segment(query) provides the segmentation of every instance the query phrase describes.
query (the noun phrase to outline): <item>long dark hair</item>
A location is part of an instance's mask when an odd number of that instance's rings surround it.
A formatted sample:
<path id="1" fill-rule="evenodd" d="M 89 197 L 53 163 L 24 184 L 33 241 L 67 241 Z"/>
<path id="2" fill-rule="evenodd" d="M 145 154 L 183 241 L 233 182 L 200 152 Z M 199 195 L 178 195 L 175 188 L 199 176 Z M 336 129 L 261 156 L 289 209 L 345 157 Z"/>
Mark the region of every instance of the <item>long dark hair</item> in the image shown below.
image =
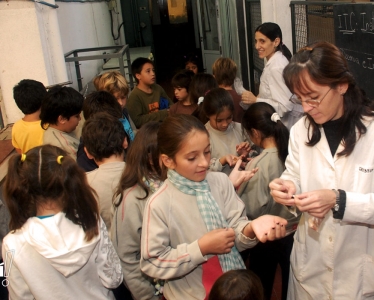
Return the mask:
<path id="1" fill-rule="evenodd" d="M 202 104 L 202 113 L 208 118 L 213 115 L 217 115 L 222 112 L 225 108 L 234 113 L 234 105 L 232 97 L 228 91 L 223 88 L 214 88 L 208 92 L 204 98 L 204 102 Z"/>
<path id="2" fill-rule="evenodd" d="M 282 32 L 278 24 L 269 22 L 267 22 L 258 26 L 255 30 L 255 32 L 260 32 L 272 41 L 273 41 L 277 38 L 280 38 L 280 42 L 276 49 L 276 51 L 281 51 L 284 56 L 289 60 L 291 59 L 292 55 L 290 51 L 287 46 L 283 44 L 282 36 Z"/>
<path id="3" fill-rule="evenodd" d="M 9 228 L 12 230 L 20 229 L 30 217 L 36 217 L 37 207 L 51 201 L 56 202 L 69 220 L 82 227 L 85 233 L 85 238 L 88 242 L 95 236 L 99 234 L 98 221 L 99 223 L 99 210 L 94 191 L 88 184 L 85 173 L 65 151 L 57 147 L 50 145 L 45 145 L 33 148 L 27 152 L 23 160 L 21 155 L 17 154 L 10 158 L 7 174 L 4 187 L 4 197 L 10 213 L 10 219 Z M 58 159 L 59 155 L 64 157 Z"/>
<path id="4" fill-rule="evenodd" d="M 353 76 L 348 67 L 347 62 L 342 53 L 335 45 L 327 42 L 318 42 L 302 49 L 296 54 L 292 58 L 289 64 L 284 69 L 283 74 L 287 87 L 292 91 L 299 90 L 308 85 L 308 83 L 305 79 L 305 74 L 309 75 L 310 79 L 320 85 L 328 86 L 334 88 L 341 84 L 348 84 L 348 88 L 346 92 L 343 96 L 343 107 L 344 111 L 341 131 L 343 138 L 344 149 L 336 155 L 341 156 L 349 156 L 352 152 L 357 142 L 356 129 L 358 132 L 358 138 L 365 134 L 367 130 L 361 119 L 365 116 L 374 116 L 372 109 L 373 104 L 368 99 L 357 85 Z M 312 117 L 307 114 L 309 122 L 309 130 L 307 146 L 315 146 L 321 139 L 320 125 L 315 122 Z"/>
<path id="5" fill-rule="evenodd" d="M 144 182 L 143 178 L 147 179 L 164 180 L 166 177 L 159 164 L 159 153 L 157 141 L 157 134 L 160 126 L 160 122 L 153 121 L 145 124 L 139 129 L 127 153 L 126 160 L 126 166 L 122 174 L 116 191 L 113 197 L 114 200 L 120 195 L 122 196 L 113 204 L 117 207 L 121 204 L 123 193 L 126 189 L 130 188 L 137 184 L 145 191 L 145 196 L 138 200 L 143 200 L 148 197 L 150 190 L 148 186 Z"/>
<path id="6" fill-rule="evenodd" d="M 262 102 L 257 102 L 252 104 L 245 113 L 242 120 L 242 126 L 248 133 L 252 128 L 261 132 L 261 137 L 262 139 L 270 137 L 274 137 L 276 144 L 279 159 L 284 163 L 288 154 L 288 148 L 289 132 L 286 126 L 279 120 L 276 122 L 271 121 L 271 116 L 276 112 L 274 108 L 270 105 L 266 103 Z"/>

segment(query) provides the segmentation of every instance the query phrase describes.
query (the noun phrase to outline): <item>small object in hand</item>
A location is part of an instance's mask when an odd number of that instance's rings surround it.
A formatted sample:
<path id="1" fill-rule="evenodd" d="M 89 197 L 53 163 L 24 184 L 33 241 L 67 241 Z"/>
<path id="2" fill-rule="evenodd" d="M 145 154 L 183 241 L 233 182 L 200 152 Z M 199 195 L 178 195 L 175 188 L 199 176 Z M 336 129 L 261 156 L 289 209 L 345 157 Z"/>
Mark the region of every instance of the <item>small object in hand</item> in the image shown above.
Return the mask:
<path id="1" fill-rule="evenodd" d="M 321 224 L 323 219 L 315 217 L 310 217 L 308 221 L 309 227 L 317 232 L 318 232 L 320 224 Z"/>

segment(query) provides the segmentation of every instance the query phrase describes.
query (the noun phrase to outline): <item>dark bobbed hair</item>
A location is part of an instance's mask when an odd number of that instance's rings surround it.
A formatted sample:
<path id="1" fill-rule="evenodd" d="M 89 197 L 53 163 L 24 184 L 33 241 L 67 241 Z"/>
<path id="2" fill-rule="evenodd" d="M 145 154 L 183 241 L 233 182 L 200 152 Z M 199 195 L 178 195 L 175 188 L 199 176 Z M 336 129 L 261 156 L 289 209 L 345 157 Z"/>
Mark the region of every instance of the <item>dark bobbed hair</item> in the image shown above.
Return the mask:
<path id="1" fill-rule="evenodd" d="M 309 84 L 306 80 L 305 75 L 308 74 L 311 80 L 317 84 L 327 86 L 334 88 L 341 84 L 348 84 L 348 88 L 346 92 L 343 96 L 343 106 L 344 111 L 341 132 L 343 136 L 343 141 L 344 149 L 337 156 L 349 156 L 352 152 L 358 139 L 362 135 L 366 133 L 366 128 L 362 121 L 363 116 L 373 116 L 373 105 L 358 87 L 352 74 L 349 70 L 347 62 L 342 53 L 335 45 L 327 42 L 318 42 L 302 49 L 296 54 L 292 58 L 289 64 L 284 68 L 283 75 L 287 86 L 292 93 L 296 90 L 302 91 L 308 89 Z M 309 130 L 307 146 L 315 146 L 321 139 L 320 125 L 315 122 L 312 117 L 307 114 L 309 122 Z M 356 128 L 358 131 L 358 138 L 356 135 Z"/>
<path id="2" fill-rule="evenodd" d="M 230 86 L 232 86 L 236 77 L 237 71 L 237 66 L 235 62 L 230 58 L 224 57 L 219 57 L 213 64 L 212 68 L 213 74 L 216 80 L 219 85 Z"/>
<path id="3" fill-rule="evenodd" d="M 279 159 L 284 163 L 288 154 L 288 148 L 289 132 L 286 126 L 279 120 L 277 122 L 273 122 L 271 119 L 272 114 L 276 112 L 274 108 L 267 103 L 261 102 L 257 102 L 252 104 L 244 114 L 242 121 L 242 127 L 249 133 L 252 128 L 260 131 L 261 135 L 261 139 L 272 137 L 275 139 Z"/>
<path id="4" fill-rule="evenodd" d="M 106 91 L 95 91 L 86 96 L 86 97 L 83 101 L 83 105 L 82 109 L 85 120 L 87 120 L 96 113 L 101 112 L 106 112 L 112 116 L 118 119 L 122 118 L 122 110 L 121 106 L 113 95 Z"/>
<path id="5" fill-rule="evenodd" d="M 157 142 L 159 146 L 160 154 L 164 154 L 173 159 L 182 146 L 185 141 L 187 137 L 191 132 L 198 131 L 206 133 L 209 136 L 208 132 L 203 123 L 200 122 L 196 117 L 189 115 L 176 115 L 167 117 L 162 123 L 158 132 L 157 137 Z"/>
<path id="6" fill-rule="evenodd" d="M 218 278 L 214 284 L 209 295 L 209 300 L 264 300 L 264 293 L 262 285 L 260 280 L 256 274 L 249 270 L 243 269 L 238 270 L 231 270 L 225 273 Z"/>
<path id="7" fill-rule="evenodd" d="M 132 74 L 137 83 L 139 82 L 139 81 L 136 76 L 136 74 L 140 74 L 142 70 L 144 65 L 147 63 L 153 64 L 152 65 L 152 66 L 154 65 L 153 61 L 147 58 L 143 57 L 139 57 L 132 62 L 131 67 Z"/>
<path id="8" fill-rule="evenodd" d="M 228 109 L 229 111 L 234 112 L 234 105 L 233 100 L 231 95 L 228 91 L 223 88 L 214 88 L 208 92 L 204 98 L 204 102 L 202 104 L 202 111 L 204 115 L 208 118 L 213 115 L 217 115 L 223 111 L 224 109 Z"/>
<path id="9" fill-rule="evenodd" d="M 127 189 L 132 187 L 137 184 L 144 190 L 146 194 L 144 198 L 139 198 L 139 200 L 143 200 L 147 198 L 150 192 L 149 187 L 144 183 L 143 178 L 147 180 L 151 179 L 158 180 L 164 180 L 166 177 L 166 172 L 160 167 L 159 160 L 159 151 L 157 141 L 157 135 L 161 122 L 152 121 L 145 124 L 138 130 L 134 140 L 131 145 L 127 153 L 126 160 L 126 167 L 123 172 L 113 199 L 116 199 L 120 194 L 121 196 L 118 201 L 114 203 L 117 208 L 120 205 L 122 201 L 123 192 Z"/>
<path id="10" fill-rule="evenodd" d="M 37 207 L 51 201 L 55 202 L 61 207 L 67 218 L 77 225 L 81 226 L 85 232 L 85 238 L 88 242 L 95 236 L 99 234 L 98 222 L 100 218 L 98 204 L 95 198 L 95 191 L 87 184 L 86 174 L 66 152 L 60 148 L 50 145 L 45 145 L 33 148 L 26 153 L 26 158 L 22 163 L 20 154 L 13 155 L 9 161 L 8 172 L 5 180 L 4 189 L 4 198 L 10 213 L 10 219 L 9 228 L 12 230 L 20 229 L 29 218 L 36 216 Z M 57 158 L 62 154 L 61 164 L 58 163 Z"/>
<path id="11" fill-rule="evenodd" d="M 172 87 L 177 88 L 185 88 L 189 93 L 189 89 L 190 85 L 192 79 L 195 74 L 192 71 L 183 69 L 176 74 L 174 76 L 171 81 Z"/>
<path id="12" fill-rule="evenodd" d="M 267 22 L 258 26 L 255 30 L 255 32 L 260 32 L 272 41 L 273 41 L 277 38 L 280 38 L 280 42 L 276 49 L 276 51 L 281 51 L 284 56 L 289 60 L 291 59 L 292 55 L 290 51 L 287 46 L 283 44 L 282 36 L 282 32 L 278 24 L 269 22 Z"/>
<path id="13" fill-rule="evenodd" d="M 41 82 L 29 79 L 23 79 L 18 84 L 13 87 L 13 97 L 18 107 L 25 115 L 34 113 L 40 109 L 42 104 L 42 100 L 47 96 L 47 90 Z"/>
<path id="14" fill-rule="evenodd" d="M 98 161 L 102 161 L 104 158 L 108 158 L 113 155 L 122 155 L 124 152 L 123 143 L 125 138 L 129 139 L 122 124 L 118 118 L 112 116 L 105 112 L 99 112 L 94 115 L 88 120 L 84 124 L 82 131 L 82 138 L 84 145 L 89 153 Z"/>
<path id="15" fill-rule="evenodd" d="M 79 114 L 81 112 L 83 104 L 83 96 L 79 92 L 74 89 L 70 87 L 65 87 L 57 86 L 52 88 L 48 91 L 47 95 L 43 100 L 41 108 L 41 112 L 40 117 L 41 121 L 41 125 L 44 129 L 46 124 L 57 124 L 58 118 L 60 115 L 68 120 L 69 120 L 71 116 Z"/>
<path id="16" fill-rule="evenodd" d="M 202 64 L 201 60 L 198 55 L 193 53 L 189 53 L 183 57 L 184 61 L 184 66 L 185 66 L 189 63 L 195 64 L 197 66 L 198 70 L 198 72 L 201 72 L 203 67 L 202 68 Z"/>
<path id="17" fill-rule="evenodd" d="M 206 73 L 197 73 L 193 78 L 191 82 L 190 87 L 189 94 L 191 102 L 197 104 L 198 102 L 199 97 L 205 97 L 206 93 L 210 91 L 210 90 L 214 88 L 218 88 L 218 84 L 213 75 Z M 198 118 L 201 122 L 205 124 L 208 120 L 206 116 L 204 114 L 202 110 L 202 104 L 200 104 L 196 110 L 192 113 L 192 115 Z"/>
<path id="18" fill-rule="evenodd" d="M 198 102 L 198 98 L 201 97 L 205 97 L 206 93 L 210 90 L 218 87 L 218 84 L 213 75 L 206 73 L 198 73 L 192 78 L 190 88 L 191 101 L 197 104 Z"/>

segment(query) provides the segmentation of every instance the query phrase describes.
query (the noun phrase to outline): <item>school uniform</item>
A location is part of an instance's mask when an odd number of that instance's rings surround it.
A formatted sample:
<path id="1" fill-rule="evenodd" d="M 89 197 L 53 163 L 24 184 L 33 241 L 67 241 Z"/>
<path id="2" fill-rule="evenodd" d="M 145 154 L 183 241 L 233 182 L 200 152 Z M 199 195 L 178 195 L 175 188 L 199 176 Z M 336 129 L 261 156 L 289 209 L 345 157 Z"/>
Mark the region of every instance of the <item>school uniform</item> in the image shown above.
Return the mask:
<path id="1" fill-rule="evenodd" d="M 75 161 L 77 157 L 77 152 L 79 143 L 79 139 L 75 138 L 73 135 L 59 130 L 55 128 L 53 128 L 49 126 L 45 131 L 43 138 L 43 145 L 49 144 L 60 148 L 66 151 L 70 157 L 71 156 Z"/>
<path id="2" fill-rule="evenodd" d="M 236 146 L 243 142 L 249 141 L 243 132 L 240 123 L 231 122 L 226 131 L 220 131 L 215 129 L 211 126 L 210 122 L 206 122 L 205 126 L 209 133 L 210 142 L 211 146 L 211 156 L 210 171 L 219 171 L 223 172 L 228 175 L 231 173 L 233 167 L 231 167 L 227 164 L 223 166 L 218 159 L 226 155 L 231 154 L 238 157 L 238 153 L 236 151 Z"/>
<path id="3" fill-rule="evenodd" d="M 321 139 L 314 147 L 306 146 L 309 122 L 303 118 L 291 128 L 289 147 L 289 155 L 286 161 L 286 170 L 280 178 L 293 181 L 296 187 L 296 194 L 321 189 L 343 189 L 346 193 L 346 206 L 342 220 L 334 219 L 331 210 L 323 219 L 318 232 L 308 227 L 308 221 L 312 216 L 304 211 L 294 238 L 294 244 L 291 256 L 291 269 L 288 294 L 288 299 L 292 300 L 305 299 L 337 299 L 341 300 L 362 299 L 372 299 L 374 294 L 374 151 L 374 125 L 373 118 L 365 117 L 364 123 L 368 131 L 358 139 L 352 153 L 348 157 L 336 155 L 344 149 L 341 143 L 333 157 L 325 134 L 324 129 L 320 126 Z"/>
<path id="4" fill-rule="evenodd" d="M 110 240 L 104 223 L 100 219 L 99 234 L 89 241 L 85 241 L 85 234 L 82 228 L 67 219 L 64 213 L 60 212 L 53 216 L 41 219 L 37 217 L 29 218 L 21 228 L 8 234 L 3 241 L 2 253 L 5 263 L 5 269 L 9 268 L 8 276 L 9 284 L 8 288 L 10 299 L 36 299 L 40 300 L 59 299 L 115 299 L 110 289 L 119 286 L 123 279 L 119 260 Z M 5 258 L 8 252 L 8 257 L 13 250 L 13 259 L 10 264 Z"/>
<path id="5" fill-rule="evenodd" d="M 140 262 L 141 270 L 149 276 L 166 280 L 164 287 L 164 294 L 167 300 L 180 299 L 205 299 L 206 293 L 204 283 L 209 282 L 209 278 L 215 271 L 222 275 L 222 269 L 214 263 L 209 264 L 210 259 L 214 260 L 218 256 L 203 256 L 198 245 L 198 239 L 208 232 L 207 228 L 197 204 L 197 196 L 182 193 L 168 178 L 164 183 L 152 196 L 148 201 L 144 212 L 141 247 L 142 256 Z M 249 222 L 245 214 L 245 206 L 237 195 L 231 183 L 225 174 L 214 172 L 209 172 L 206 177 L 212 195 L 222 213 L 223 217 L 228 222 L 228 227 L 233 228 L 236 234 L 235 245 L 239 251 L 255 246 L 259 242 L 255 239 L 250 239 L 242 234 L 242 230 Z"/>
<path id="6" fill-rule="evenodd" d="M 134 299 L 140 300 L 159 299 L 155 294 L 155 288 L 150 277 L 141 272 L 140 267 L 141 231 L 142 232 L 143 213 L 146 205 L 147 199 L 138 199 L 146 196 L 145 192 L 138 184 L 123 192 L 123 197 L 121 203 L 118 207 L 114 207 L 113 219 L 111 229 L 111 238 L 114 246 L 119 256 L 122 267 L 124 277 L 124 281 L 127 287 L 131 292 Z M 117 203 L 118 199 L 114 202 Z"/>

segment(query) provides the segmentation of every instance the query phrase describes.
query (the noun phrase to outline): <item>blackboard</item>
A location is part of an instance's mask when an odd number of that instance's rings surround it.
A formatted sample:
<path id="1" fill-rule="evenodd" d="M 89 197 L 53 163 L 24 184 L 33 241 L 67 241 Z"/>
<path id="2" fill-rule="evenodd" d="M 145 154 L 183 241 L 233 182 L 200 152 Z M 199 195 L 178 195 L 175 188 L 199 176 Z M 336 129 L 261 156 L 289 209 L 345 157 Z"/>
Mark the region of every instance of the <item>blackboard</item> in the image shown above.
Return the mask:
<path id="1" fill-rule="evenodd" d="M 334 14 L 334 25 L 336 46 L 340 48 L 348 62 L 349 68 L 353 74 L 359 87 L 362 88 L 370 99 L 374 99 L 374 5 L 370 3 L 365 4 L 341 4 L 333 6 Z"/>

